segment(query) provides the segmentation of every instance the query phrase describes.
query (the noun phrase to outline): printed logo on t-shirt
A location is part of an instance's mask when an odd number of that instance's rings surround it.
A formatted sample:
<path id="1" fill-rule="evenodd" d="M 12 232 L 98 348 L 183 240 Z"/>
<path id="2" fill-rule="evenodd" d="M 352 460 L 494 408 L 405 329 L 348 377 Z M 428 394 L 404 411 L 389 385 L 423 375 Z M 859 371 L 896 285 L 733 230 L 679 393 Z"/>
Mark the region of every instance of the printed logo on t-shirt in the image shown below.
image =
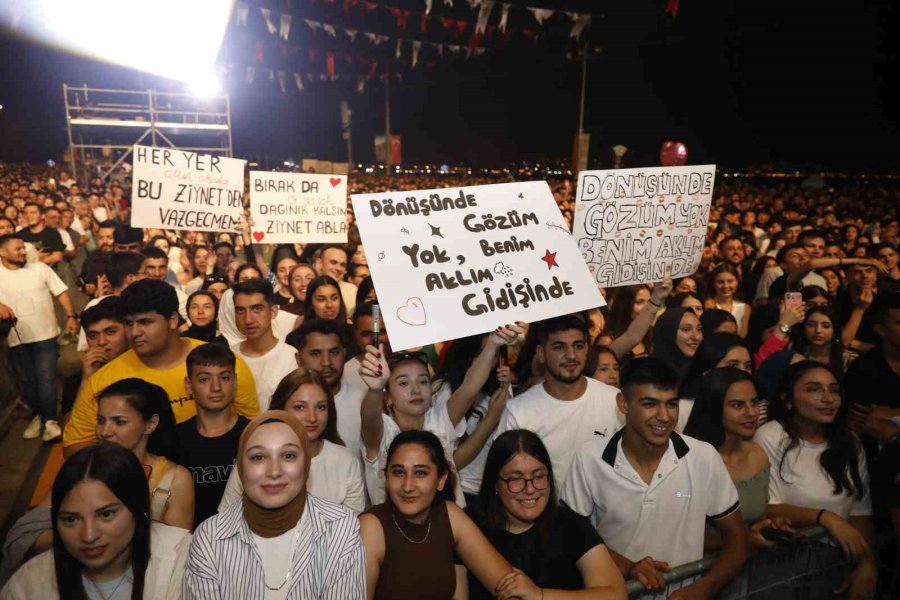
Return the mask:
<path id="1" fill-rule="evenodd" d="M 685 492 L 678 491 L 676 492 L 675 493 L 675 497 L 680 498 L 690 498 L 692 494 Z"/>
<path id="2" fill-rule="evenodd" d="M 196 467 L 189 467 L 195 484 L 220 483 L 227 482 L 234 467 L 234 463 L 224 465 L 216 465 Z"/>
<path id="3" fill-rule="evenodd" d="M 605 428 L 601 431 L 603 432 L 594 430 L 593 434 L 601 437 L 606 437 L 607 433 L 607 428 Z"/>

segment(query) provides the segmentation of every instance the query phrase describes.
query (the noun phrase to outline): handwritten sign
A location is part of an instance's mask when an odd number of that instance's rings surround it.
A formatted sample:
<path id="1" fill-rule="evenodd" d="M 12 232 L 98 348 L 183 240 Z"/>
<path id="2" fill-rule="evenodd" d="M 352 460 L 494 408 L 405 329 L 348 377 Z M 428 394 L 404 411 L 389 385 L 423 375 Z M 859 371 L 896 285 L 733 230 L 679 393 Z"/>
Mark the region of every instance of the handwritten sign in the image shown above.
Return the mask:
<path id="1" fill-rule="evenodd" d="M 176 230 L 211 231 L 234 231 L 235 222 L 242 216 L 244 185 L 244 160 L 168 148 L 159 148 L 135 145 L 133 151 L 132 226 Z"/>
<path id="2" fill-rule="evenodd" d="M 605 305 L 585 265 L 546 182 L 525 182 L 446 189 L 353 195 L 351 199 L 393 349 L 404 349 L 491 331 L 498 326 L 518 320 L 530 322 Z"/>
<path id="3" fill-rule="evenodd" d="M 250 207 L 254 225 L 252 234 L 256 243 L 347 243 L 347 199 L 347 177 L 338 175 L 250 171 Z"/>
<path id="4" fill-rule="evenodd" d="M 706 236 L 716 165 L 703 165 L 580 172 L 577 189 L 574 235 L 583 258 L 599 287 L 613 287 L 660 281 L 668 275 L 675 278 L 693 274 L 699 266 Z"/>

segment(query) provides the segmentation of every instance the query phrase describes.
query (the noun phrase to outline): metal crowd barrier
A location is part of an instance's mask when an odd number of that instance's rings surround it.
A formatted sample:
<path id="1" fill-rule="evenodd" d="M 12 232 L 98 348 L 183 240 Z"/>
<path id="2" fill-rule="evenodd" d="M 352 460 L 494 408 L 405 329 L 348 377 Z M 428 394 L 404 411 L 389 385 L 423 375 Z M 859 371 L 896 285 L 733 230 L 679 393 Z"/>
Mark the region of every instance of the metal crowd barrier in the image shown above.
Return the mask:
<path id="1" fill-rule="evenodd" d="M 767 551 L 756 551 L 748 561 L 739 576 L 715 596 L 716 600 L 814 600 L 834 597 L 832 591 L 840 585 L 847 571 L 847 564 L 839 548 L 824 542 L 827 533 L 821 526 L 800 530 L 792 542 Z M 627 581 L 628 598 L 646 600 L 663 600 L 672 592 L 693 582 L 712 567 L 718 559 L 718 555 L 712 555 L 696 561 L 674 567 L 662 576 L 668 585 L 665 591 L 656 593 L 646 591 L 638 581 Z"/>

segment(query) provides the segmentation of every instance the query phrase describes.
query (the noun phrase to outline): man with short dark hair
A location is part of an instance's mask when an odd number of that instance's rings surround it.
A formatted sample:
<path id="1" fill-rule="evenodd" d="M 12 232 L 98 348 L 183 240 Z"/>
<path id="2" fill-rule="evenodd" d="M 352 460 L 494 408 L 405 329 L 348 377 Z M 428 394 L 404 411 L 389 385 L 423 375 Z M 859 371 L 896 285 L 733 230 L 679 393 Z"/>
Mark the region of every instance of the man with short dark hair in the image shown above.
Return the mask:
<path id="1" fill-rule="evenodd" d="M 96 442 L 97 405 L 95 395 L 110 384 L 125 378 L 136 377 L 162 387 L 167 393 L 177 422 L 183 422 L 196 414 L 193 395 L 184 391 L 184 380 L 186 373 L 185 362 L 189 352 L 204 342 L 180 337 L 177 297 L 173 288 L 165 282 L 143 279 L 125 288 L 120 297 L 120 307 L 128 338 L 132 348 L 100 369 L 84 382 L 79 393 L 64 432 L 64 451 L 67 457 L 82 447 Z M 235 412 L 251 418 L 258 414 L 259 409 L 253 377 L 243 360 L 237 358 L 236 369 L 238 384 L 234 405 Z"/>
<path id="2" fill-rule="evenodd" d="M 119 225 L 114 221 L 107 220 L 99 223 L 96 238 L 98 248 L 90 253 L 82 266 L 80 277 L 83 291 L 87 295 L 93 297 L 97 294 L 99 286 L 98 279 L 105 271 L 115 247 L 115 232 Z"/>
<path id="3" fill-rule="evenodd" d="M 348 314 L 351 315 L 355 309 L 357 286 L 345 280 L 349 262 L 347 250 L 342 244 L 328 244 L 323 246 L 318 259 L 316 259 L 315 268 L 320 275 L 327 275 L 335 279 L 339 284 L 341 295 Z"/>
<path id="4" fill-rule="evenodd" d="M 329 387 L 334 397 L 338 433 L 348 449 L 356 455 L 361 456 L 362 443 L 361 438 L 361 405 L 364 393 L 360 393 L 360 387 L 344 382 L 342 378 L 348 349 L 350 342 L 345 325 L 332 320 L 312 319 L 303 322 L 301 326 L 289 335 L 287 341 L 297 350 L 296 357 L 297 365 L 317 372 Z"/>
<path id="5" fill-rule="evenodd" d="M 39 254 L 39 260 L 43 263 L 52 267 L 62 261 L 65 246 L 59 232 L 46 226 L 44 220 L 44 208 L 35 202 L 27 202 L 22 210 L 26 218 L 27 226 L 18 232 L 18 237 L 24 241 L 33 244 Z"/>
<path id="6" fill-rule="evenodd" d="M 166 282 L 173 286 L 178 297 L 179 307 L 179 313 L 186 322 L 188 320 L 187 309 L 187 303 L 188 297 L 177 283 L 172 283 L 175 281 L 174 276 L 168 268 L 168 256 L 162 249 L 154 246 L 146 246 L 140 251 L 144 258 L 142 265 L 142 270 L 145 277 Z"/>
<path id="7" fill-rule="evenodd" d="M 715 521 L 723 540 L 723 548 L 717 562 L 707 574 L 665 597 L 670 599 L 711 598 L 738 573 L 749 554 L 749 543 L 740 511 L 737 491 L 717 450 L 707 443 L 674 432 L 679 413 L 678 378 L 673 368 L 658 358 L 636 358 L 625 364 L 621 372 L 622 393 L 618 397 L 619 410 L 625 415 L 625 426 L 613 435 L 589 440 L 578 448 L 561 494 L 566 504 L 581 515 L 590 517 L 626 579 L 637 579 L 647 590 L 663 590 L 666 586 L 659 572 L 703 558 L 706 519 Z"/>
<path id="8" fill-rule="evenodd" d="M 233 291 L 235 322 L 240 333 L 245 336 L 245 340 L 231 346 L 231 350 L 245 361 L 253 374 L 261 411 L 267 410 L 273 393 L 283 377 L 297 368 L 294 349 L 275 336 L 272 329 L 272 324 L 278 313 L 279 307 L 275 302 L 273 286 L 266 280 L 261 278 L 255 278 L 235 284 Z"/>
<path id="9" fill-rule="evenodd" d="M 187 376 L 184 381 L 185 390 L 194 397 L 197 415 L 177 426 L 179 453 L 179 463 L 190 471 L 193 478 L 195 494 L 194 523 L 198 524 L 216 513 L 230 475 L 235 465 L 240 436 L 249 423 L 248 419 L 235 413 L 231 409 L 237 387 L 236 356 L 223 344 L 205 344 L 194 348 L 188 355 L 186 361 Z"/>
<path id="10" fill-rule="evenodd" d="M 389 355 L 392 351 L 382 318 L 380 325 L 380 332 L 376 339 L 374 328 L 373 308 L 377 303 L 366 302 L 357 306 L 352 318 L 352 327 L 355 340 L 355 348 L 360 349 L 370 345 L 377 347 L 383 343 L 385 355 Z M 345 362 L 341 379 L 344 385 L 358 390 L 360 394 L 366 394 L 367 388 L 359 375 L 361 356 L 357 355 Z"/>
<path id="11" fill-rule="evenodd" d="M 109 294 L 100 296 L 89 301 L 84 309 L 91 308 L 103 299 L 110 296 L 117 297 L 131 284 L 142 279 L 144 275 L 143 267 L 144 257 L 136 252 L 115 252 L 111 258 L 104 274 L 103 279 Z M 79 333 L 77 349 L 81 353 L 88 349 L 84 328 Z"/>
<path id="12" fill-rule="evenodd" d="M 587 359 L 589 345 L 587 324 L 580 314 L 571 314 L 532 324 L 539 329 L 536 359 L 545 369 L 543 382 L 508 400 L 495 435 L 514 429 L 529 429 L 540 436 L 552 459 L 555 480 L 561 485 L 565 479 L 578 445 L 596 436 L 610 438 L 619 426 L 616 411 L 617 389 L 583 374 Z"/>
<path id="13" fill-rule="evenodd" d="M 43 262 L 26 262 L 25 242 L 14 234 L 0 235 L 0 318 L 13 320 L 8 337 L 10 361 L 18 377 L 24 400 L 36 414 L 23 434 L 23 439 L 35 439 L 43 434 L 44 441 L 55 441 L 61 434 L 57 416 L 57 371 L 58 349 L 57 337 L 60 333 L 52 298 L 56 297 L 66 313 L 66 332 L 73 334 L 78 330 L 77 318 L 66 286 L 56 273 Z"/>

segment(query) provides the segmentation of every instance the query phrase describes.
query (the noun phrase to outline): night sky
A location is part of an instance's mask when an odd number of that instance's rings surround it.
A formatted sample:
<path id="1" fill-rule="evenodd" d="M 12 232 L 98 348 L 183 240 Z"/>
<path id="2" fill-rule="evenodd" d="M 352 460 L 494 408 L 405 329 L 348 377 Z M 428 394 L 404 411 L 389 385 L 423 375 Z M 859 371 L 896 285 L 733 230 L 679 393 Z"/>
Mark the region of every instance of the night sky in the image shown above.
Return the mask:
<path id="1" fill-rule="evenodd" d="M 898 9 L 888 1 L 868 2 L 681 0 L 677 18 L 664 14 L 665 0 L 521 1 L 512 3 L 590 10 L 598 14 L 585 36 L 595 50 L 589 63 L 585 130 L 592 134 L 591 157 L 608 163 L 612 144 L 629 146 L 628 166 L 658 164 L 658 146 L 666 139 L 683 140 L 689 148 L 689 162 L 743 168 L 767 164 L 854 170 L 895 169 L 897 164 L 899 102 L 888 91 L 898 71 L 896 28 Z M 496 36 L 481 43 L 488 50 L 467 60 L 459 56 L 436 57 L 424 52 L 419 68 L 398 67 L 404 81 L 392 83 L 392 130 L 403 137 L 404 162 L 463 163 L 492 166 L 519 160 L 568 158 L 577 125 L 580 63 L 568 56 L 578 46 L 566 36 L 571 26 L 558 15 L 543 28 L 521 9 L 510 18 L 510 30 L 531 29 L 544 33 L 535 41 L 514 33 L 504 44 Z M 235 151 L 238 156 L 276 161 L 307 156 L 344 161 L 346 148 L 340 137 L 339 101 L 348 99 L 353 109 L 354 161 L 373 161 L 373 136 L 384 131 L 384 83 L 374 78 L 360 95 L 355 81 L 313 82 L 298 93 L 289 74 L 294 69 L 323 72 L 326 51 L 382 59 L 394 55 L 393 41 L 373 50 L 362 39 L 346 44 L 294 23 L 293 43 L 304 50 L 284 60 L 256 13 L 246 29 L 231 26 L 220 56 L 232 102 Z M 59 160 L 66 144 L 61 83 L 130 88 L 182 90 L 180 84 L 71 55 L 22 38 L 9 30 L 7 15 L 0 14 L 0 159 Z M 415 23 L 402 33 L 386 13 L 379 17 L 309 0 L 293 0 L 307 18 L 422 39 L 467 44 L 430 25 L 425 35 Z M 244 83 L 246 66 L 288 70 L 287 94 L 258 71 L 253 84 Z M 435 0 L 432 15 L 475 21 L 477 12 L 461 0 L 452 9 Z M 422 0 L 391 0 L 385 4 L 422 11 Z M 253 56 L 256 38 L 265 40 L 266 56 L 263 66 Z M 364 73 L 368 67 L 340 63 L 338 73 Z M 318 48 L 317 63 L 308 60 L 308 47 Z M 284 8 L 284 0 L 253 4 Z M 496 25 L 500 10 L 496 7 L 489 23 Z"/>

